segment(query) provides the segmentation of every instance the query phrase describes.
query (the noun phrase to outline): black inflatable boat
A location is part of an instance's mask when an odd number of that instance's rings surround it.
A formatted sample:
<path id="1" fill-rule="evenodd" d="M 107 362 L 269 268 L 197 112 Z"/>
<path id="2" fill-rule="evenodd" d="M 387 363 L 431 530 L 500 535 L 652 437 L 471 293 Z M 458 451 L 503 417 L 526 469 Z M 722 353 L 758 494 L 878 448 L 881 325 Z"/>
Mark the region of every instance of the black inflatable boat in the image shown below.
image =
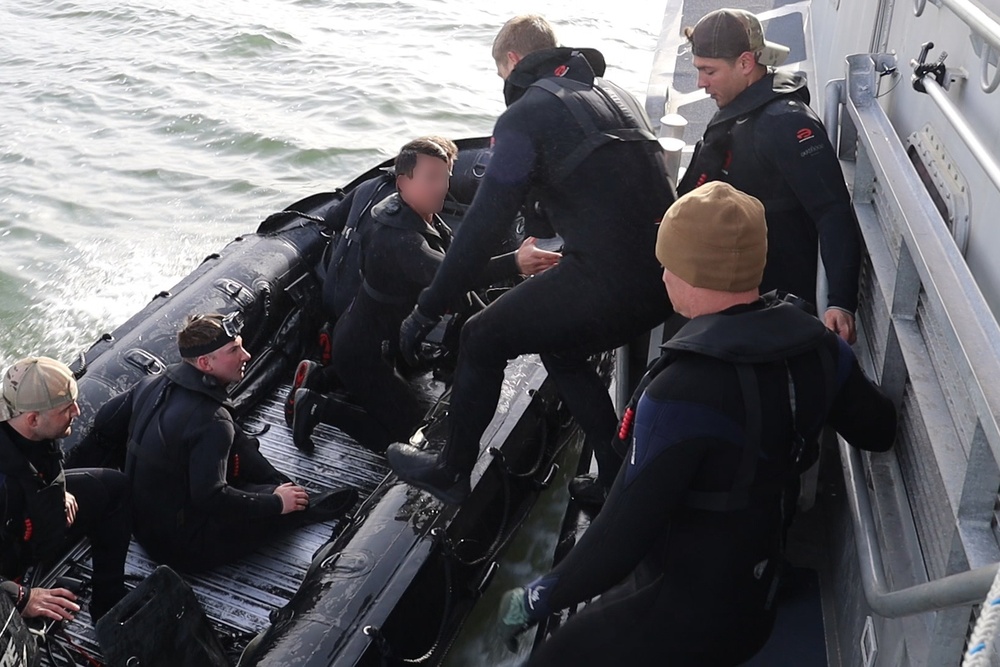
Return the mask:
<path id="1" fill-rule="evenodd" d="M 263 452 L 282 470 L 311 490 L 347 485 L 358 489 L 362 499 L 347 520 L 305 527 L 248 558 L 198 576 L 186 576 L 233 665 L 339 665 L 436 664 L 441 661 L 475 601 L 497 568 L 497 559 L 554 471 L 556 454 L 579 435 L 536 357 L 522 357 L 509 364 L 499 409 L 483 440 L 483 448 L 473 475 L 474 493 L 460 508 L 447 508 L 428 495 L 396 480 L 382 457 L 365 449 L 334 428 L 321 425 L 315 432 L 316 453 L 307 456 L 295 449 L 281 409 L 297 360 L 316 354 L 323 258 L 330 243 L 315 221 L 355 186 L 377 174 L 388 162 L 364 173 L 341 190 L 310 196 L 267 218 L 255 233 L 240 236 L 111 333 L 103 335 L 71 365 L 79 379 L 81 416 L 64 446 L 71 466 L 74 448 L 104 401 L 178 360 L 174 335 L 185 316 L 194 312 L 244 312 L 244 343 L 253 356 L 244 380 L 231 391 L 239 420 L 248 431 L 258 434 Z M 452 188 L 443 217 L 457 229 L 489 158 L 488 139 L 462 140 Z M 86 611 L 49 642 L 68 644 L 44 659 L 50 663 L 101 664 L 101 651 Z M 428 374 L 416 380 L 430 407 L 425 426 L 414 438 L 431 437 L 447 418 L 448 394 L 444 384 Z M 56 566 L 34 576 L 34 585 L 45 585 L 64 575 L 89 581 L 88 545 L 76 545 Z M 138 583 L 156 567 L 133 542 L 126 570 L 130 583 Z M 516 244 L 519 234 L 514 224 L 509 243 Z"/>

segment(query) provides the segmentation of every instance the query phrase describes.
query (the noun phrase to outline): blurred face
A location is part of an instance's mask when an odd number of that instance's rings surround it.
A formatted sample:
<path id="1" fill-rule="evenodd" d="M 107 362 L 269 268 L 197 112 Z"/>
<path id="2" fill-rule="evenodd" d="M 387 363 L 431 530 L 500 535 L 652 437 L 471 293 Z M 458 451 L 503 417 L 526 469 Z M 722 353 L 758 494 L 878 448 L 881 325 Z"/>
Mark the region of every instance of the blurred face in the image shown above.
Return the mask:
<path id="1" fill-rule="evenodd" d="M 37 418 L 34 429 L 35 440 L 44 440 L 64 438 L 71 434 L 71 424 L 80 413 L 76 400 L 66 405 L 42 412 L 37 413 Z"/>
<path id="2" fill-rule="evenodd" d="M 199 369 L 215 378 L 222 383 L 227 384 L 238 382 L 244 377 L 247 362 L 251 359 L 251 355 L 246 351 L 242 344 L 242 336 L 237 336 L 235 340 L 225 345 L 216 351 L 198 358 L 197 363 Z"/>
<path id="3" fill-rule="evenodd" d="M 715 102 L 719 108 L 723 108 L 730 103 L 753 82 L 751 77 L 756 67 L 756 63 L 752 53 L 744 52 L 734 62 L 720 58 L 706 58 L 694 56 L 693 63 L 698 72 L 697 83 L 698 87 L 704 89 Z"/>
<path id="4" fill-rule="evenodd" d="M 402 199 L 422 217 L 426 219 L 442 210 L 444 201 L 448 191 L 451 173 L 451 167 L 449 163 L 439 158 L 418 153 L 416 165 L 411 176 L 402 175 L 397 178 L 397 188 Z"/>

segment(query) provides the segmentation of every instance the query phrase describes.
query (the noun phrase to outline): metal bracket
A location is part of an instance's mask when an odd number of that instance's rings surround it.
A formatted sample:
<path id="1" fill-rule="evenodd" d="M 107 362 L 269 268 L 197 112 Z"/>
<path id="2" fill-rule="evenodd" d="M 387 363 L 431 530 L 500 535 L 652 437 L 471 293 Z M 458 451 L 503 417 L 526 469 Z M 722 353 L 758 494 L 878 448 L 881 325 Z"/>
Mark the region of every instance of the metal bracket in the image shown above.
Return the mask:
<path id="1" fill-rule="evenodd" d="M 862 667 L 874 667 L 877 656 L 878 650 L 874 626 L 873 617 L 868 615 L 860 639 L 860 644 L 862 663 Z"/>
<path id="2" fill-rule="evenodd" d="M 948 52 L 942 52 L 937 62 L 929 64 L 925 62 L 930 50 L 934 48 L 934 43 L 929 41 L 923 44 L 919 55 L 916 61 L 910 61 L 914 68 L 912 83 L 914 90 L 921 93 L 927 93 L 924 83 L 924 78 L 931 75 L 939 85 L 945 87 L 946 68 L 943 61 L 948 57 Z"/>

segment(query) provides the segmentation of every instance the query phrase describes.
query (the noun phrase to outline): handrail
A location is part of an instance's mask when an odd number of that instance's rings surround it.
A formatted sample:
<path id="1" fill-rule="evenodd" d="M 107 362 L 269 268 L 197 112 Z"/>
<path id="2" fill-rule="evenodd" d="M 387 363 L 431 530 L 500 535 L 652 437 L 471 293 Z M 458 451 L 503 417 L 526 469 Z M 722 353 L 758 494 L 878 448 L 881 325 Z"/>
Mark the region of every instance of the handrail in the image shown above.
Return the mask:
<path id="1" fill-rule="evenodd" d="M 848 76 L 845 82 L 831 83 L 826 92 L 827 108 L 823 111 L 830 132 L 835 126 L 839 106 L 843 105 L 843 121 L 853 126 L 876 179 L 889 185 L 888 198 L 900 212 L 900 234 L 928 300 L 932 315 L 947 323 L 943 332 L 946 343 L 964 366 L 972 371 L 964 380 L 972 408 L 979 417 L 982 433 L 995 459 L 1000 461 L 1000 427 L 995 416 L 1000 414 L 1000 392 L 991 380 L 1000 376 L 1000 365 L 994 352 L 1000 348 L 1000 329 L 955 245 L 941 225 L 935 224 L 938 214 L 926 190 L 905 175 L 913 172 L 899 138 L 876 99 L 878 72 L 895 63 L 893 56 L 862 54 L 848 57 Z M 895 590 L 888 585 L 861 453 L 842 439 L 838 441 L 865 600 L 874 612 L 884 617 L 894 618 L 981 602 L 999 568 L 996 563 Z M 892 317 L 913 317 L 892 306 Z M 879 282 L 893 284 L 893 276 L 879 275 Z"/>
<path id="2" fill-rule="evenodd" d="M 932 73 L 929 71 L 918 77 L 924 90 L 928 94 L 957 132 L 975 159 L 981 166 L 992 183 L 1000 190 L 1000 167 L 971 127 L 960 110 L 951 100 L 943 88 L 935 79 Z M 911 66 L 917 67 L 917 61 L 911 61 Z"/>
<path id="3" fill-rule="evenodd" d="M 877 538 L 877 531 L 860 452 L 838 436 L 842 468 L 850 507 L 859 568 L 865 598 L 870 608 L 879 615 L 888 618 L 897 618 L 947 608 L 980 603 L 989 590 L 1000 564 L 996 563 L 893 591 L 886 580 L 884 564 Z"/>
<path id="4" fill-rule="evenodd" d="M 983 41 L 980 57 L 982 62 L 980 86 L 985 93 L 992 93 L 1000 84 L 1000 68 L 996 71 L 991 80 L 988 74 L 989 63 L 991 52 L 1000 55 L 1000 21 L 974 0 L 931 0 L 935 5 L 947 7 L 959 18 L 968 25 L 971 31 Z M 926 0 L 914 0 L 914 14 L 918 17 L 922 15 L 926 4 Z"/>

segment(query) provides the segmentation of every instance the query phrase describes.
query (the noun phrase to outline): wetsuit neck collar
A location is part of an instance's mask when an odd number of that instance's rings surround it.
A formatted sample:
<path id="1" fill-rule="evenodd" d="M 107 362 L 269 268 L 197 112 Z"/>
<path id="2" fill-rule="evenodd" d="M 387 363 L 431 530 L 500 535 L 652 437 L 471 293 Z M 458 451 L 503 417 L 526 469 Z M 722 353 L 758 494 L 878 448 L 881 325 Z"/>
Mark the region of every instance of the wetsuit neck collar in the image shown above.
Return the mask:
<path id="1" fill-rule="evenodd" d="M 430 224 L 425 220 L 403 200 L 399 193 L 394 193 L 372 208 L 372 217 L 377 223 L 394 228 L 410 231 L 415 231 L 442 239 L 442 227 L 447 228 L 440 216 L 434 215 Z"/>
<path id="2" fill-rule="evenodd" d="M 518 100 L 533 83 L 542 78 L 549 77 L 563 77 L 589 84 L 593 83 L 595 77 L 603 76 L 606 69 L 606 63 L 603 55 L 595 49 L 585 48 L 577 49 L 566 47 L 558 47 L 529 53 L 513 69 L 504 84 L 505 103 L 509 106 Z"/>
<path id="3" fill-rule="evenodd" d="M 809 100 L 809 95 L 805 76 L 800 73 L 781 70 L 771 70 L 762 78 L 750 86 L 727 105 L 718 111 L 709 122 L 710 126 L 731 120 L 766 105 L 777 98 L 787 95 L 796 95 L 808 104 Z"/>
<path id="4" fill-rule="evenodd" d="M 189 390 L 200 393 L 223 405 L 228 405 L 228 393 L 225 386 L 220 383 L 213 377 L 200 371 L 192 365 L 185 362 L 180 362 L 167 367 L 165 374 L 174 383 Z"/>
<path id="5" fill-rule="evenodd" d="M 785 359 L 815 348 L 826 333 L 826 328 L 820 320 L 793 304 L 769 294 L 750 304 L 742 304 L 718 313 L 696 317 L 683 326 L 673 338 L 662 346 L 665 350 L 695 353 L 734 363 L 764 363 Z"/>
<path id="6" fill-rule="evenodd" d="M 0 427 L 0 472 L 11 477 L 24 478 L 37 478 L 39 472 L 49 467 L 45 463 L 48 459 L 53 458 L 57 461 L 61 461 L 61 452 L 56 442 L 52 440 L 40 441 L 31 441 L 25 438 L 6 422 L 1 422 Z"/>

